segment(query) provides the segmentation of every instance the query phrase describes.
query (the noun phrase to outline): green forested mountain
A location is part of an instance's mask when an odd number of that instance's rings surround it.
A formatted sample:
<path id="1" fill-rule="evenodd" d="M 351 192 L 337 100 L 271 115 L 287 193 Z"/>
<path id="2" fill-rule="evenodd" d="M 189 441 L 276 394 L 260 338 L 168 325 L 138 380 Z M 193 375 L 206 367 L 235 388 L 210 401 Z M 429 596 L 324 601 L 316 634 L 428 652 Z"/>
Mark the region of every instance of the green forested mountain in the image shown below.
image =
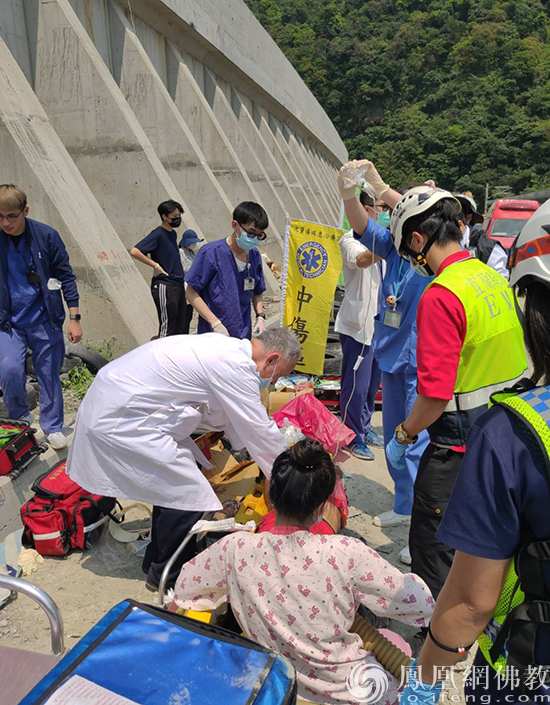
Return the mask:
<path id="1" fill-rule="evenodd" d="M 247 4 L 293 64 L 332 119 L 348 147 L 351 158 L 372 158 L 383 176 L 393 185 L 422 178 L 434 178 L 441 187 L 460 190 L 471 189 L 480 200 L 488 181 L 495 196 L 495 186 L 510 185 L 515 193 L 550 187 L 550 7 L 540 0 L 425 0 L 246 0 Z"/>

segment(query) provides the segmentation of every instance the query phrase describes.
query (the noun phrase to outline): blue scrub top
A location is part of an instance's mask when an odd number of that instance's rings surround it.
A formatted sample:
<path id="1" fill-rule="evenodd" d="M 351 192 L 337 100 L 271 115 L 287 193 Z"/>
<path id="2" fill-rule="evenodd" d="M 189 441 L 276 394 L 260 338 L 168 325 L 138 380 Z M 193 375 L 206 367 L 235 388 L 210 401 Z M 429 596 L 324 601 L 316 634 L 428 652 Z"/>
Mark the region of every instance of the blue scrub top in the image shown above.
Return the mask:
<path id="1" fill-rule="evenodd" d="M 201 247 L 185 278 L 186 283 L 198 292 L 209 308 L 225 326 L 232 337 L 250 339 L 252 334 L 251 311 L 252 297 L 263 293 L 266 288 L 264 279 L 261 255 L 256 247 L 248 252 L 248 265 L 243 272 L 239 271 L 232 251 L 224 238 Z M 211 326 L 200 316 L 198 326 L 198 333 L 212 332 Z M 254 288 L 244 291 L 244 282 L 247 277 L 254 279 Z"/>
<path id="2" fill-rule="evenodd" d="M 375 330 L 373 340 L 374 355 L 381 370 L 388 373 L 417 373 L 416 350 L 417 337 L 416 316 L 419 299 L 428 285 L 434 277 L 424 277 L 416 273 L 407 261 L 400 257 L 396 250 L 389 230 L 370 219 L 363 235 L 353 234 L 358 240 L 372 252 L 386 261 L 386 269 L 381 288 L 381 308 L 375 319 Z M 397 295 L 397 311 L 403 315 L 398 330 L 384 324 L 386 310 L 393 309 L 387 305 L 386 300 L 389 295 Z"/>
<path id="3" fill-rule="evenodd" d="M 35 270 L 33 258 L 24 233 L 20 237 L 17 248 L 11 239 L 8 245 L 7 254 L 8 285 L 10 298 L 11 312 L 11 325 L 17 328 L 24 328 L 35 325 L 47 317 L 44 301 L 39 283 L 33 284 L 29 283 L 27 276 L 29 272 L 29 266 Z"/>

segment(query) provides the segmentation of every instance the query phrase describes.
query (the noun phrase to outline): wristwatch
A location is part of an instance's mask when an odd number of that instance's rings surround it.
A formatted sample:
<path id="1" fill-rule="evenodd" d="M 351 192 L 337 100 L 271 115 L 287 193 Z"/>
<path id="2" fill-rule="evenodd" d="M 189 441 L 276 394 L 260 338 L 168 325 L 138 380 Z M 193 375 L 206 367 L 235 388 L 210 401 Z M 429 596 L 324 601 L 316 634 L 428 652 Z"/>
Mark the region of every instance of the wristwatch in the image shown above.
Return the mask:
<path id="1" fill-rule="evenodd" d="M 398 443 L 408 445 L 416 443 L 418 439 L 418 435 L 411 437 L 404 427 L 402 423 L 397 426 L 395 433 L 395 437 Z"/>
<path id="2" fill-rule="evenodd" d="M 256 318 L 261 318 L 265 320 L 266 318 L 266 317 L 265 313 L 261 312 L 256 314 Z"/>
<path id="3" fill-rule="evenodd" d="M 73 314 L 75 315 L 70 315 L 70 320 L 80 321 L 81 319 L 81 315 L 79 314 Z"/>

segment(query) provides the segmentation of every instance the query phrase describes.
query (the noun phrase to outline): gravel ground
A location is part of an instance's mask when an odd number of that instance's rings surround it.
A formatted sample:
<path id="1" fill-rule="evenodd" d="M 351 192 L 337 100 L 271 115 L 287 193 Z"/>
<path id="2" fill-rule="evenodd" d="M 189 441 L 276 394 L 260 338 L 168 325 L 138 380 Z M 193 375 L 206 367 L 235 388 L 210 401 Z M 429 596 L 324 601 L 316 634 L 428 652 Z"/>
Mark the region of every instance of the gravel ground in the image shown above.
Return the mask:
<path id="1" fill-rule="evenodd" d="M 67 649 L 74 644 L 114 605 L 126 597 L 152 604 L 156 596 L 146 589 L 141 566 L 141 558 L 107 535 L 92 549 L 83 553 L 75 552 L 65 558 L 46 558 L 33 575 L 32 580 L 51 595 L 62 611 Z M 346 475 L 345 483 L 350 503 L 350 515 L 346 531 L 363 539 L 389 561 L 404 571 L 409 570 L 398 562 L 398 554 L 407 541 L 408 527 L 401 526 L 385 529 L 374 527 L 371 517 L 392 507 L 391 481 L 386 469 L 382 449 L 375 448 L 375 461 L 360 461 L 342 452 L 337 459 Z M 0 636 L 2 644 L 49 654 L 50 643 L 47 617 L 26 597 L 19 597 L 8 604 L 0 613 Z M 390 627 L 412 642 L 416 630 L 392 620 Z M 464 703 L 462 693 L 449 686 L 441 700 L 456 703 Z M 373 426 L 381 434 L 381 414 L 376 412 Z M 464 671 L 454 677 L 455 684 L 460 687 Z"/>

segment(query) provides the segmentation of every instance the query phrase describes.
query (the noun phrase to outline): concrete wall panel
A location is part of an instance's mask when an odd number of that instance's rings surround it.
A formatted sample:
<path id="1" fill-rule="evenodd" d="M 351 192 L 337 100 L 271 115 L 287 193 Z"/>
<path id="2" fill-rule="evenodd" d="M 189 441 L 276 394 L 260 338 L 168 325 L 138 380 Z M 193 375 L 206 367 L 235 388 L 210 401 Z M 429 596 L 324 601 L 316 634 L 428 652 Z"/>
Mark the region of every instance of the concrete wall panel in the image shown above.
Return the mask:
<path id="1" fill-rule="evenodd" d="M 84 28 L 93 42 L 107 67 L 111 68 L 110 40 L 109 33 L 108 0 L 69 0 L 72 7 Z"/>
<path id="2" fill-rule="evenodd" d="M 282 124 L 270 115 L 270 127 L 281 150 L 287 159 L 308 197 L 316 213 L 316 221 L 323 223 L 330 224 L 331 220 L 331 215 L 324 202 L 317 196 L 320 192 L 317 182 L 317 178 L 316 174 L 304 168 L 298 151 L 290 145 L 288 140 L 283 133 Z"/>
<path id="3" fill-rule="evenodd" d="M 290 124 L 307 131 L 318 141 L 322 142 L 337 159 L 344 160 L 347 151 L 331 121 L 308 88 L 270 36 L 261 26 L 242 0 L 130 0 L 133 13 L 142 17 L 167 37 L 181 44 L 194 56 L 240 91 L 249 94 L 253 100 L 262 104 L 283 121 L 290 119 Z M 127 0 L 120 0 L 122 5 L 128 5 Z"/>
<path id="4" fill-rule="evenodd" d="M 277 218 L 286 218 L 290 206 L 298 207 L 289 189 L 278 173 L 272 180 L 264 162 L 258 155 L 248 141 L 244 133 L 232 107 L 218 84 L 214 76 L 207 68 L 205 72 L 206 96 L 216 118 L 241 161 L 250 179 L 256 186 L 267 206 L 270 218 L 275 217 L 275 223 L 279 222 Z"/>
<path id="5" fill-rule="evenodd" d="M 38 32 L 36 92 L 60 137 L 128 250 L 158 223 L 157 204 L 169 197 L 185 203 L 184 198 L 168 175 L 146 135 L 67 0 L 41 0 Z M 187 207 L 184 219 L 186 226 L 201 231 Z M 148 279 L 151 270 L 143 266 L 142 272 Z"/>
<path id="6" fill-rule="evenodd" d="M 301 204 L 298 200 L 296 192 L 292 189 L 279 165 L 254 122 L 249 111 L 235 91 L 232 95 L 231 105 L 239 122 L 240 127 L 246 139 L 266 170 L 272 183 L 277 190 L 286 207 L 289 214 L 293 217 L 307 217 Z"/>
<path id="7" fill-rule="evenodd" d="M 263 139 L 295 194 L 297 200 L 301 207 L 306 218 L 316 220 L 316 211 L 303 187 L 297 175 L 281 149 L 269 125 L 269 113 L 260 106 L 254 104 L 252 114 L 254 122 Z"/>
<path id="8" fill-rule="evenodd" d="M 171 94 L 187 125 L 198 142 L 209 165 L 233 206 L 245 200 L 252 200 L 262 204 L 270 216 L 270 238 L 264 247 L 272 259 L 281 260 L 285 222 L 285 212 L 276 199 L 270 198 L 271 190 L 259 190 L 256 185 L 263 185 L 263 182 L 254 183 L 249 177 L 239 155 L 232 145 L 217 119 L 205 96 L 200 89 L 177 47 L 171 43 L 168 48 L 169 86 L 172 84 Z M 223 225 L 228 230 L 228 222 Z M 263 198 L 264 192 L 268 199 Z"/>
<path id="9" fill-rule="evenodd" d="M 123 59 L 121 75 L 121 90 L 169 175 L 187 201 L 193 204 L 194 213 L 205 236 L 210 240 L 218 239 L 231 220 L 232 204 L 211 169 L 206 158 L 137 37 L 117 5 L 113 5 L 112 25 L 117 42 L 123 46 Z"/>
<path id="10" fill-rule="evenodd" d="M 33 74 L 31 66 L 31 58 L 27 33 L 23 0 L 11 0 L 11 2 L 0 2 L 0 36 L 4 41 L 14 57 L 20 68 L 23 72 L 28 82 L 32 84 L 33 78 Z"/>
<path id="11" fill-rule="evenodd" d="M 58 137 L 32 90 L 4 42 L 0 39 L 0 109 L 0 182 L 15 182 L 27 192 L 31 217 L 49 224 L 58 230 L 67 247 L 78 282 L 85 338 L 97 340 L 114 336 L 120 349 L 128 349 L 149 339 L 156 329 L 156 315 L 148 288 L 110 223 Z"/>
<path id="12" fill-rule="evenodd" d="M 312 173 L 317 174 L 317 182 L 319 186 L 327 207 L 333 215 L 335 222 L 339 222 L 339 205 L 340 199 L 339 194 L 335 195 L 334 190 L 331 185 L 322 166 L 318 161 L 314 159 L 304 140 L 297 134 L 287 128 L 288 134 L 288 138 L 292 147 L 300 156 L 306 168 L 310 169 Z"/>

